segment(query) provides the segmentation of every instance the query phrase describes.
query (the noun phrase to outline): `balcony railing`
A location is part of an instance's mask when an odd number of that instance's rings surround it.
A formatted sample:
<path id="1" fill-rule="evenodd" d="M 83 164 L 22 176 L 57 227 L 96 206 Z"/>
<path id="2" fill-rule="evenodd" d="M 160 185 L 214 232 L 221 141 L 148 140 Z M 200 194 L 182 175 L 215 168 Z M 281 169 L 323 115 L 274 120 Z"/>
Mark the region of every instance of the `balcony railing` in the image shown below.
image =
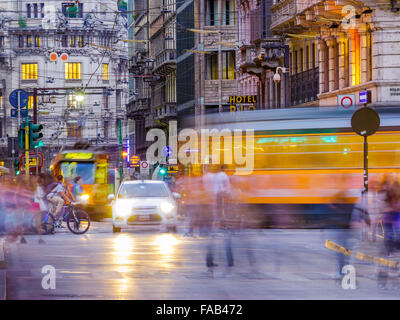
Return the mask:
<path id="1" fill-rule="evenodd" d="M 272 16 L 271 19 L 271 29 L 272 29 L 283 23 L 292 19 L 299 12 L 298 9 L 297 3 L 299 0 L 284 0 L 279 2 L 275 5 L 271 7 Z"/>
<path id="2" fill-rule="evenodd" d="M 176 50 L 174 49 L 165 49 L 162 51 L 157 55 L 155 60 L 153 72 L 161 73 L 162 74 L 170 72 L 174 69 L 176 68 Z"/>
<path id="3" fill-rule="evenodd" d="M 176 103 L 165 103 L 164 105 L 157 109 L 157 113 L 156 114 L 155 119 L 160 120 L 164 120 L 174 118 L 177 116 L 176 105 Z"/>
<path id="4" fill-rule="evenodd" d="M 296 105 L 308 102 L 317 100 L 317 95 L 319 92 L 319 68 L 315 68 L 299 73 L 290 76 L 291 98 L 291 105 Z"/>
<path id="5" fill-rule="evenodd" d="M 128 104 L 126 108 L 127 114 L 132 117 L 136 115 L 142 115 L 147 112 L 149 112 L 150 108 L 149 99 L 145 98 L 141 98 Z"/>

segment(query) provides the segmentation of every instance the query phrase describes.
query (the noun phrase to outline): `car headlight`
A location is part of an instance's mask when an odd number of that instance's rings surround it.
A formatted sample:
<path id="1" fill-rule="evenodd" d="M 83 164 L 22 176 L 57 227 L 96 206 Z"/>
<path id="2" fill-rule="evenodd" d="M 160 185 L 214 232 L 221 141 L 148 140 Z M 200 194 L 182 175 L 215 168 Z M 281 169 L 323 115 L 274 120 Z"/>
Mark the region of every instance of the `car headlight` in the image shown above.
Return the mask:
<path id="1" fill-rule="evenodd" d="M 79 195 L 78 198 L 79 200 L 84 201 L 88 201 L 90 197 L 89 194 L 81 194 L 83 195 Z"/>
<path id="2" fill-rule="evenodd" d="M 173 208 L 174 210 L 174 205 L 172 203 L 168 202 L 163 202 L 162 204 L 161 202 L 160 208 L 162 212 L 167 214 L 172 212 Z"/>
<path id="3" fill-rule="evenodd" d="M 131 208 L 131 203 L 130 203 L 127 201 L 121 200 L 117 200 L 115 203 L 115 211 L 117 216 L 127 216 L 130 214 Z"/>

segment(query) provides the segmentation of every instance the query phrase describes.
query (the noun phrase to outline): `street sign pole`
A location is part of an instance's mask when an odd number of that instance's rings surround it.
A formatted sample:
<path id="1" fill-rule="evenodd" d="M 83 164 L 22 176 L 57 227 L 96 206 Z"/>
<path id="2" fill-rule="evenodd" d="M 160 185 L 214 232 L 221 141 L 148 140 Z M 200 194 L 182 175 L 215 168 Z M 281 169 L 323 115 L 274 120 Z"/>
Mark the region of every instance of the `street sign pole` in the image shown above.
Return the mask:
<path id="1" fill-rule="evenodd" d="M 364 136 L 364 192 L 367 192 L 368 190 L 368 147 L 367 136 Z"/>
<path id="2" fill-rule="evenodd" d="M 123 176 L 122 159 L 122 154 L 121 156 L 122 150 L 122 121 L 120 118 L 118 122 L 119 128 L 119 172 L 121 181 L 123 180 Z"/>
<path id="3" fill-rule="evenodd" d="M 368 100 L 364 102 L 364 107 L 356 111 L 353 115 L 351 120 L 351 124 L 353 131 L 360 135 L 364 137 L 364 166 L 363 177 L 364 189 L 364 193 L 368 191 L 368 142 L 367 137 L 375 133 L 379 129 L 380 125 L 380 118 L 378 113 L 373 109 L 367 107 Z"/>
<path id="4" fill-rule="evenodd" d="M 21 102 L 21 93 L 19 90 L 17 93 L 17 114 L 18 112 L 17 116 L 18 120 L 17 135 L 18 137 L 18 132 L 20 129 L 21 118 L 20 109 L 22 105 Z"/>

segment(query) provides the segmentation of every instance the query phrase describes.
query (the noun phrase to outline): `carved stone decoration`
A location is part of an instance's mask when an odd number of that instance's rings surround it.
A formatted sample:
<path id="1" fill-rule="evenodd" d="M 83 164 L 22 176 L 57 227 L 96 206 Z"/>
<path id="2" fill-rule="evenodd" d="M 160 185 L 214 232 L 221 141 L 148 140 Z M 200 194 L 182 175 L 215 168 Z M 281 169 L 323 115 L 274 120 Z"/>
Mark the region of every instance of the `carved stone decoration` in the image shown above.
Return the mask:
<path id="1" fill-rule="evenodd" d="M 47 10 L 43 19 L 42 20 L 42 25 L 43 29 L 47 30 L 50 29 L 64 29 L 68 27 L 68 20 L 60 10 L 55 8 L 51 6 L 49 6 L 45 8 L 47 9 Z"/>
<path id="2" fill-rule="evenodd" d="M 8 22 L 10 22 L 12 20 L 11 17 L 8 16 L 1 12 L 0 13 L 0 29 L 2 29 L 7 30 L 8 28 Z"/>
<path id="3" fill-rule="evenodd" d="M 92 8 L 91 12 L 86 15 L 83 23 L 83 27 L 89 29 L 94 29 L 103 24 L 103 21 L 96 16 L 94 8 L 93 10 Z"/>
<path id="4" fill-rule="evenodd" d="M 117 19 L 115 28 L 117 35 L 117 39 L 127 39 L 128 37 L 128 31 L 127 26 L 128 28 L 128 23 L 126 18 L 120 15 L 119 15 Z M 124 46 L 124 42 L 120 42 L 120 45 Z"/>

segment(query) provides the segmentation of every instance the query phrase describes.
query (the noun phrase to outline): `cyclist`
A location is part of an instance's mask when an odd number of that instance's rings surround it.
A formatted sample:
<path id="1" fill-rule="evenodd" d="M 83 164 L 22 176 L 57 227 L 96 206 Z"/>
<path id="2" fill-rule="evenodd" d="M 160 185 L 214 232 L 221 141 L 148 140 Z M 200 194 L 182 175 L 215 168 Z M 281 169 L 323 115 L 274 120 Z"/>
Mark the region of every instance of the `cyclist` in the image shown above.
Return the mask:
<path id="1" fill-rule="evenodd" d="M 48 194 L 47 195 L 47 200 L 54 205 L 51 211 L 56 221 L 61 219 L 63 218 L 60 219 L 60 214 L 63 207 L 65 203 L 69 201 L 66 188 L 65 187 L 63 181 L 63 176 L 59 175 L 56 182 L 54 182 L 47 187 Z M 60 220 L 59 223 L 60 224 Z"/>

